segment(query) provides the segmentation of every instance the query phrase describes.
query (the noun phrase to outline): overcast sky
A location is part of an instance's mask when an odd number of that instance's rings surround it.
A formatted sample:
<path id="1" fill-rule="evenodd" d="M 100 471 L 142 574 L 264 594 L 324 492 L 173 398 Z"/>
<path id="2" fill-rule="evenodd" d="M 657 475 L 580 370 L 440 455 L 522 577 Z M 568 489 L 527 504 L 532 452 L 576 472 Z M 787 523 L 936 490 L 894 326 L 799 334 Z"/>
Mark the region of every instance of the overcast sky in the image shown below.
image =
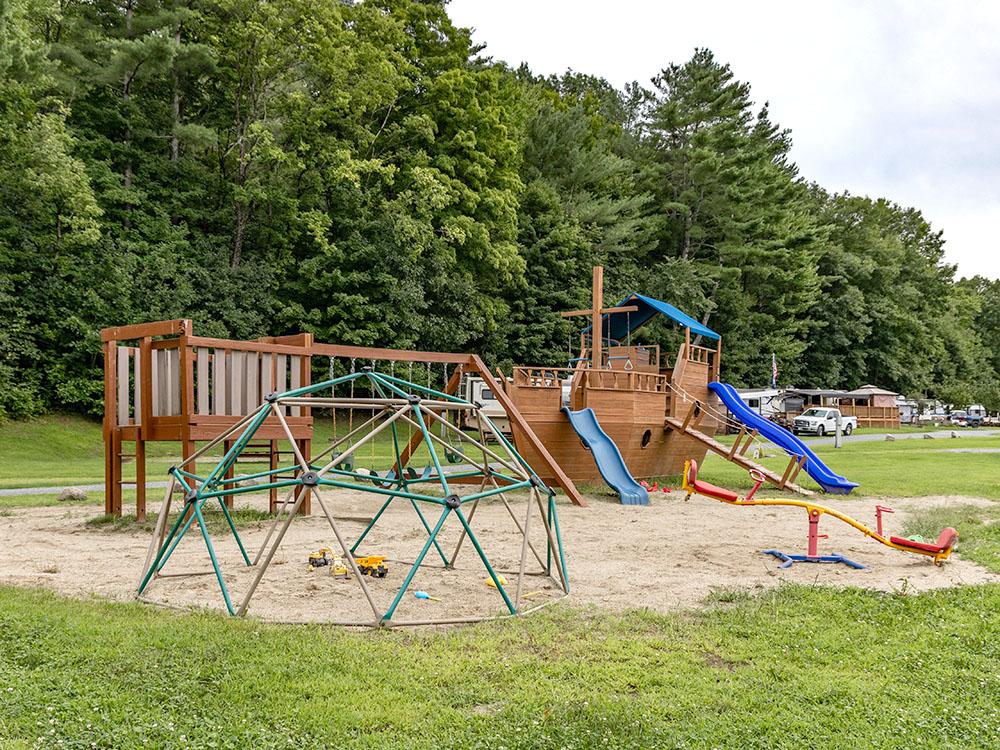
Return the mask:
<path id="1" fill-rule="evenodd" d="M 695 47 L 709 47 L 742 80 L 750 83 L 756 103 L 770 102 L 773 120 L 793 131 L 793 156 L 803 176 L 831 190 L 881 197 L 919 208 L 936 229 L 944 230 L 948 262 L 957 263 L 960 275 L 980 274 L 1000 279 L 1000 69 L 1000 2 L 849 1 L 767 2 L 591 0 L 452 0 L 448 11 L 457 24 L 474 28 L 476 41 L 488 45 L 484 53 L 514 65 L 526 61 L 535 73 L 559 73 L 569 69 L 605 77 L 618 86 L 635 79 L 644 84 L 668 63 L 687 61 Z"/>

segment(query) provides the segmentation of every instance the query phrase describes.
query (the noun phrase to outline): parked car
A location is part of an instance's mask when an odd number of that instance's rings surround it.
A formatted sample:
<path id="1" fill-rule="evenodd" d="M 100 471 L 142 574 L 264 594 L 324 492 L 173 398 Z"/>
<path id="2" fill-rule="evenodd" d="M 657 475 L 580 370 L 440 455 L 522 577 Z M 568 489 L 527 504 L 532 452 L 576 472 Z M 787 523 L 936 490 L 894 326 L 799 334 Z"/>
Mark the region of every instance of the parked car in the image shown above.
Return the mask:
<path id="1" fill-rule="evenodd" d="M 821 436 L 835 433 L 838 417 L 841 421 L 841 430 L 844 435 L 850 435 L 857 427 L 857 417 L 851 416 L 842 416 L 839 410 L 834 408 L 827 408 L 815 407 L 807 410 L 793 420 L 792 430 L 794 434 L 815 434 Z"/>

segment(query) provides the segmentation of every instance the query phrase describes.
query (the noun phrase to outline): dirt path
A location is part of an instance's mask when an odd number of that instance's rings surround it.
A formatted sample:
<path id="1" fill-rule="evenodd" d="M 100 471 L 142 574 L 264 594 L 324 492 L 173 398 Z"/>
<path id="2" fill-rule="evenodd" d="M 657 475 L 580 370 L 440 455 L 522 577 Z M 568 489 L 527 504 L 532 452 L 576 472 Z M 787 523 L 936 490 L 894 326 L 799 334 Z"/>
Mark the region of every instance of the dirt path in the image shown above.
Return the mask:
<path id="1" fill-rule="evenodd" d="M 589 509 L 560 504 L 560 521 L 566 547 L 574 603 L 618 610 L 646 607 L 662 612 L 699 605 L 718 588 L 761 590 L 789 581 L 839 586 L 853 585 L 885 591 L 918 591 L 999 580 L 999 577 L 957 555 L 939 569 L 926 558 L 889 550 L 832 519 L 824 519 L 820 531 L 831 536 L 821 542 L 821 551 L 837 551 L 869 567 L 860 571 L 837 565 L 797 565 L 785 571 L 759 551 L 766 548 L 804 552 L 807 523 L 803 510 L 771 507 L 736 508 L 698 497 L 684 503 L 681 493 L 657 494 L 649 507 L 621 506 L 608 497 L 593 498 Z M 0 584 L 47 587 L 75 597 L 97 596 L 130 601 L 147 551 L 147 534 L 110 532 L 87 527 L 84 522 L 99 512 L 95 506 L 18 509 L 0 519 Z M 308 552 L 337 545 L 324 519 L 317 515 L 296 519 L 254 599 L 250 613 L 267 620 L 326 621 L 372 617 L 356 583 L 307 570 Z M 502 603 L 497 592 L 485 585 L 485 572 L 471 545 L 464 544 L 457 570 L 421 569 L 411 587 L 441 598 L 440 602 L 418 601 L 408 593 L 399 607 L 399 619 L 497 613 Z M 412 560 L 427 537 L 410 506 L 400 501 L 385 513 L 361 552 L 386 554 L 394 560 Z M 496 567 L 513 569 L 520 558 L 519 535 L 502 504 L 481 506 L 473 524 Z M 157 579 L 148 591 L 151 599 L 170 606 L 223 608 L 219 587 L 213 575 Z M 353 539 L 364 528 L 361 519 L 374 513 L 378 502 L 363 494 L 345 492 L 331 497 L 344 532 Z M 246 588 L 254 571 L 243 566 L 232 538 L 218 538 L 219 557 L 236 600 Z M 165 572 L 210 571 L 202 539 L 194 532 L 184 540 Z M 899 529 L 913 510 L 934 505 L 990 504 L 983 499 L 936 497 L 890 502 L 898 513 L 888 518 L 891 528 Z M 389 604 L 407 569 L 402 562 L 391 562 L 387 579 L 369 580 L 376 602 L 383 608 Z M 872 522 L 872 501 L 827 500 L 831 505 Z M 555 598 L 556 588 L 543 577 L 530 577 L 524 587 L 540 602 Z M 262 524 L 241 532 L 252 555 L 263 539 L 266 529 Z M 445 527 L 441 546 L 449 553 L 458 539 L 458 523 Z M 246 504 L 263 508 L 263 499 L 251 498 Z M 544 552 L 544 542 L 533 534 L 536 545 Z"/>

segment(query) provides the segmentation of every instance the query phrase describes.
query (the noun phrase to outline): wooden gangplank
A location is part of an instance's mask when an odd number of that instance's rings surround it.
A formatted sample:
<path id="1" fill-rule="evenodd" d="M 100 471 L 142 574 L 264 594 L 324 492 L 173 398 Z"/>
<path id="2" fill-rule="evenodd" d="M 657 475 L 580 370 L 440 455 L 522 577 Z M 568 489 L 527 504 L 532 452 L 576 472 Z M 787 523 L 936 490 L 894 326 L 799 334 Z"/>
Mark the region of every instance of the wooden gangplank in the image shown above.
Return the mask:
<path id="1" fill-rule="evenodd" d="M 797 468 L 790 464 L 782 475 L 759 464 L 746 457 L 743 453 L 733 449 L 737 446 L 728 446 L 718 441 L 688 424 L 689 420 L 683 420 L 668 416 L 665 421 L 666 428 L 691 437 L 706 445 L 710 450 L 724 458 L 748 470 L 755 470 L 761 473 L 769 483 L 780 489 L 786 489 L 804 496 L 814 496 L 815 493 L 798 485 L 793 481 L 804 462 L 800 461 L 796 464 Z"/>

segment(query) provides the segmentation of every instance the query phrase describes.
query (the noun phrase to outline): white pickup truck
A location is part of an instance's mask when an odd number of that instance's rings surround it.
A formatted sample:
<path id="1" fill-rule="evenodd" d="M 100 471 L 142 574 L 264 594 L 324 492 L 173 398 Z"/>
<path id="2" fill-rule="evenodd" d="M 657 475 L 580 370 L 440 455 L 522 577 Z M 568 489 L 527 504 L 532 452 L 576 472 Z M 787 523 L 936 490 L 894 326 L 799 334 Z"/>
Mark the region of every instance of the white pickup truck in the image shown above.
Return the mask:
<path id="1" fill-rule="evenodd" d="M 836 430 L 837 419 L 841 419 L 841 426 L 842 434 L 849 435 L 857 428 L 857 416 L 842 416 L 839 410 L 834 408 L 812 407 L 793 419 L 792 426 L 792 432 L 797 435 L 802 433 L 819 435 L 834 434 Z"/>

